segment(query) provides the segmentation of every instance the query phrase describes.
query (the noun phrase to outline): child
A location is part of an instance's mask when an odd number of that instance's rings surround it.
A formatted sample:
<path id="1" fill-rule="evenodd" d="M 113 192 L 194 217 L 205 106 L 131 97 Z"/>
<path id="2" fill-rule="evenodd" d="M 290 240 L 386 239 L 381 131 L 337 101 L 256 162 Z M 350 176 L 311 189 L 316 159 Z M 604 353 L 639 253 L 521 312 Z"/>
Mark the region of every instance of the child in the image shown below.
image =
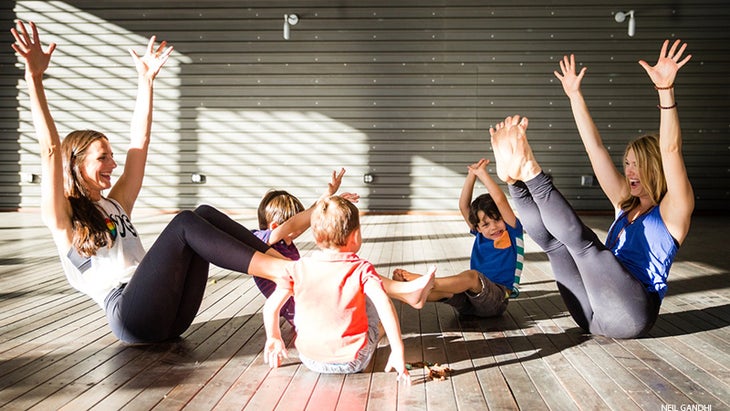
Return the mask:
<path id="1" fill-rule="evenodd" d="M 468 167 L 468 173 L 463 186 L 459 202 L 460 211 L 475 238 L 471 254 L 470 269 L 453 276 L 436 278 L 432 289 L 428 297 L 428 301 L 440 301 L 453 306 L 462 315 L 472 315 L 482 317 L 500 316 L 506 309 L 510 295 L 515 296 L 519 293 L 516 288 L 522 268 L 524 252 L 523 228 L 509 204 L 505 195 L 486 171 L 488 160 L 482 159 Z M 393 279 L 400 281 L 412 281 L 418 279 L 420 275 L 396 268 L 393 273 Z M 477 177 L 484 184 L 489 192 L 479 196 L 472 202 L 472 193 Z"/>
<path id="2" fill-rule="evenodd" d="M 283 190 L 270 190 L 265 194 L 260 203 L 258 209 L 259 230 L 253 231 L 256 236 L 286 257 L 292 260 L 299 260 L 300 254 L 293 241 L 309 228 L 313 206 L 306 210 L 298 198 Z M 430 273 L 425 278 L 406 284 L 394 281 L 386 277 L 380 278 L 388 295 L 417 308 L 422 307 L 433 284 L 434 273 Z M 323 194 L 323 198 L 334 195 L 340 187 L 345 171 L 343 167 L 339 172 L 333 171 L 331 181 L 328 185 L 327 191 Z M 277 286 L 273 281 L 262 278 L 254 277 L 255 282 L 260 291 L 268 298 Z M 293 325 L 295 308 L 294 299 L 290 298 L 281 309 L 280 315 Z M 344 193 L 340 196 L 354 203 L 360 199 L 356 193 Z"/>
<path id="3" fill-rule="evenodd" d="M 300 254 L 293 241 L 309 228 L 311 215 L 314 206 L 305 210 L 303 205 L 299 199 L 284 190 L 269 190 L 262 199 L 257 210 L 259 229 L 252 231 L 256 236 L 287 258 L 291 260 L 299 260 Z M 343 167 L 339 172 L 333 171 L 331 181 L 328 185 L 327 191 L 323 194 L 323 198 L 334 195 L 340 187 L 345 170 Z M 263 278 L 255 277 L 255 284 L 267 298 L 272 294 L 277 285 L 273 281 Z M 281 309 L 280 315 L 293 325 L 294 311 L 294 300 L 290 298 Z M 352 202 L 358 202 L 359 195 L 352 193 L 342 193 L 342 197 Z"/>
<path id="4" fill-rule="evenodd" d="M 293 295 L 297 302 L 295 321 L 297 328 L 296 346 L 302 363 L 313 371 L 323 373 L 356 373 L 362 371 L 371 359 L 381 335 L 380 326 L 386 331 L 391 347 L 391 352 L 385 368 L 386 373 L 394 368 L 398 374 L 398 380 L 410 383 L 410 376 L 405 367 L 403 342 L 395 310 L 372 263 L 362 259 L 356 255 L 362 244 L 358 210 L 353 203 L 341 197 L 332 196 L 318 201 L 312 213 L 311 223 L 316 244 L 320 249 L 311 256 L 300 259 L 288 271 L 264 306 L 264 320 L 267 336 L 264 352 L 264 359 L 273 369 L 280 365 L 282 357 L 287 358 L 287 352 L 278 327 L 277 314 L 287 298 Z"/>

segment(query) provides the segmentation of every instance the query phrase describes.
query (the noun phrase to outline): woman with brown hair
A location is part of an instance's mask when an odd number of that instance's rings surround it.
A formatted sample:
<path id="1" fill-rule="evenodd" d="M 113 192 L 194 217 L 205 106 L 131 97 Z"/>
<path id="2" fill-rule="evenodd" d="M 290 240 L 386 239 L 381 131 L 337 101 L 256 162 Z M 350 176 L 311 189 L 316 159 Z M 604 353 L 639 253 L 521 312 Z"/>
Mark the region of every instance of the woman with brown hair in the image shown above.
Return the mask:
<path id="1" fill-rule="evenodd" d="M 151 38 L 143 57 L 130 50 L 137 71 L 138 91 L 131 126 L 130 141 L 123 172 L 113 185 L 111 178 L 113 170 L 117 167 L 109 140 L 103 133 L 90 130 L 73 131 L 61 141 L 49 109 L 42 80 L 56 46 L 53 42 L 43 51 L 35 24 L 29 22 L 31 34 L 21 21 L 11 31 L 16 41 L 12 46 L 25 62 L 25 78 L 28 89 L 35 132 L 39 142 L 42 171 L 41 190 L 41 210 L 43 221 L 51 230 L 67 279 L 72 286 L 92 298 L 105 312 L 112 330 L 119 339 L 128 343 L 148 343 L 162 341 L 177 337 L 189 327 L 199 308 L 207 281 L 209 263 L 228 269 L 272 279 L 278 278 L 290 263 L 244 227 L 211 206 L 200 206 L 195 211 L 186 210 L 175 216 L 148 251 L 144 249 L 130 216 L 142 185 L 150 142 L 154 80 L 173 50 L 164 41 L 155 48 L 155 36 Z"/>

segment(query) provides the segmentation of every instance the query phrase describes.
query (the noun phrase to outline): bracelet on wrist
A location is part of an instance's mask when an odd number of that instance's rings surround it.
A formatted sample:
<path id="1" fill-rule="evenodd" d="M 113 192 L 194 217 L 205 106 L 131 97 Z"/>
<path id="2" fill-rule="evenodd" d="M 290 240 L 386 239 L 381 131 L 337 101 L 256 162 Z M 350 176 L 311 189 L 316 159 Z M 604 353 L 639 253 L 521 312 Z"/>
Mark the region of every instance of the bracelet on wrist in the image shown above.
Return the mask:
<path id="1" fill-rule="evenodd" d="M 674 86 L 674 84 L 670 84 L 670 85 L 665 87 L 661 87 L 654 85 L 654 88 L 657 90 L 668 90 L 673 88 Z"/>
<path id="2" fill-rule="evenodd" d="M 665 110 L 673 109 L 677 107 L 677 103 L 676 102 L 670 106 L 663 106 L 659 104 L 658 103 L 657 108 Z"/>

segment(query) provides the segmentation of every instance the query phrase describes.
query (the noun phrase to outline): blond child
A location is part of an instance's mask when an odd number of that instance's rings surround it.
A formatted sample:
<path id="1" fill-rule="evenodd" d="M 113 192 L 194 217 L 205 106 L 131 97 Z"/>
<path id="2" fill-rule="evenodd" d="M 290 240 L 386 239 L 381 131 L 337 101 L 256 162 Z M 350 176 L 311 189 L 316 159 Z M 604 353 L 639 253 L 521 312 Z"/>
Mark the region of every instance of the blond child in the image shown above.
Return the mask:
<path id="1" fill-rule="evenodd" d="M 267 336 L 264 352 L 264 360 L 273 368 L 279 367 L 282 358 L 288 357 L 277 320 L 280 309 L 289 297 L 294 296 L 297 302 L 295 321 L 297 328 L 296 346 L 302 363 L 313 371 L 323 373 L 356 373 L 362 371 L 372 359 L 383 329 L 390 340 L 391 353 L 385 368 L 386 372 L 395 368 L 399 381 L 410 382 L 410 377 L 405 367 L 403 342 L 394 307 L 384 289 L 380 278 L 373 265 L 356 254 L 362 244 L 358 209 L 353 203 L 339 196 L 333 196 L 319 200 L 312 212 L 311 221 L 315 241 L 319 249 L 311 256 L 302 258 L 295 263 L 264 305 L 264 320 Z"/>
<path id="2" fill-rule="evenodd" d="M 257 210 L 259 229 L 252 231 L 256 236 L 284 256 L 292 260 L 300 260 L 300 254 L 294 241 L 310 227 L 310 222 L 314 205 L 306 210 L 297 197 L 283 190 L 269 190 L 262 199 Z M 421 308 L 425 302 L 434 280 L 434 272 L 430 272 L 427 276 L 408 283 L 394 281 L 386 277 L 381 277 L 386 293 L 391 297 L 408 304 L 417 309 Z M 328 197 L 335 194 L 339 190 L 346 169 L 342 168 L 338 171 L 333 171 L 330 182 L 322 198 Z M 295 300 L 290 297 L 281 308 L 280 315 L 294 326 Z M 261 292 L 268 298 L 277 286 L 274 282 L 264 278 L 254 277 L 254 281 Z M 346 192 L 339 196 L 353 203 L 358 203 L 359 194 Z"/>

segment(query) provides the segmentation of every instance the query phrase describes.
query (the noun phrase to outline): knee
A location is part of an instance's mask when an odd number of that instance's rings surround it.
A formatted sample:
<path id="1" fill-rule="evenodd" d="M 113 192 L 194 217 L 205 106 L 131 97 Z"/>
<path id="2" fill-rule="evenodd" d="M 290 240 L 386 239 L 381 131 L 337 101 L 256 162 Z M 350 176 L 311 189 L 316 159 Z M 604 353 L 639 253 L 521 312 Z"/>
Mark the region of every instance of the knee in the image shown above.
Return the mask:
<path id="1" fill-rule="evenodd" d="M 219 212 L 217 209 L 212 206 L 205 204 L 201 205 L 199 205 L 194 211 L 194 213 L 204 218 L 208 217 Z"/>
<path id="2" fill-rule="evenodd" d="M 468 270 L 463 273 L 467 277 L 470 284 L 471 284 L 472 288 L 482 288 L 482 284 L 480 278 L 482 274 L 475 270 Z"/>
<path id="3" fill-rule="evenodd" d="M 566 245 L 551 236 L 547 236 L 543 239 L 533 239 L 547 255 L 554 254 L 559 252 L 563 252 L 567 253 Z"/>
<path id="4" fill-rule="evenodd" d="M 195 212 L 194 212 L 190 210 L 182 210 L 175 216 L 171 222 L 185 222 L 198 218 Z"/>

